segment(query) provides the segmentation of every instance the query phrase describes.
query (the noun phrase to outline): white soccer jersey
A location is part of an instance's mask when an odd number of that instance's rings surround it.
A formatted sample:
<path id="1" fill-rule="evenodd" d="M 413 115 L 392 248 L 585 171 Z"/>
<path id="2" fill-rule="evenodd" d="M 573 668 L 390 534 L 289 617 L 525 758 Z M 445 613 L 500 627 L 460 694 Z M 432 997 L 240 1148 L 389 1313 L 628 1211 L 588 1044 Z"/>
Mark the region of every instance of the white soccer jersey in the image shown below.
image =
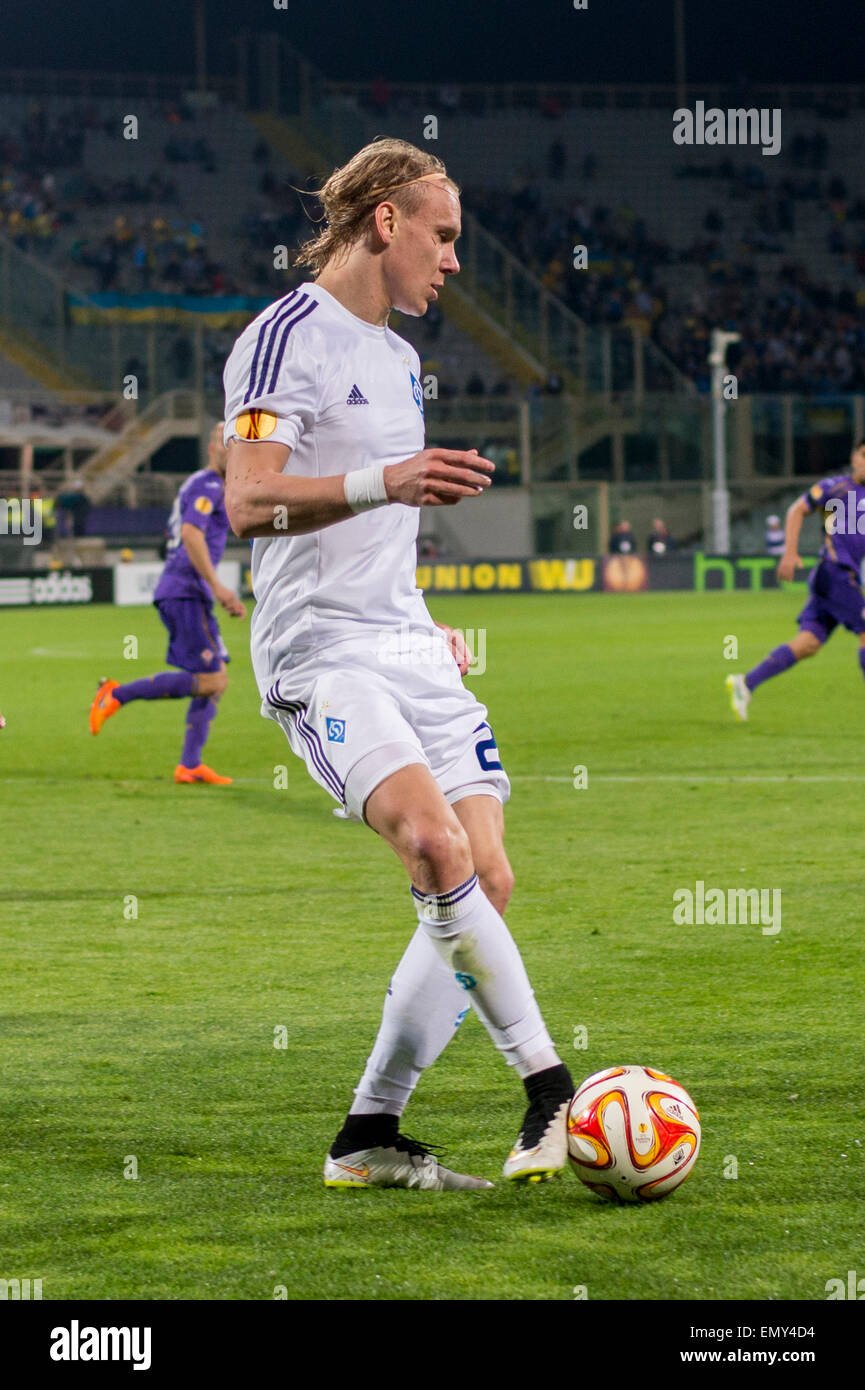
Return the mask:
<path id="1" fill-rule="evenodd" d="M 423 397 L 418 354 L 389 327 L 377 327 L 355 316 L 319 285 L 309 281 L 264 311 L 239 336 L 225 366 L 225 439 L 256 437 L 281 442 L 292 448 L 284 473 L 308 477 L 325 477 L 403 461 L 424 449 Z M 430 630 L 433 625 L 415 578 L 419 509 L 390 503 L 308 535 L 254 539 L 251 579 L 257 603 L 252 624 L 252 656 L 256 677 L 262 694 L 275 676 L 316 649 L 368 629 L 372 643 L 381 631 L 407 623 Z"/>

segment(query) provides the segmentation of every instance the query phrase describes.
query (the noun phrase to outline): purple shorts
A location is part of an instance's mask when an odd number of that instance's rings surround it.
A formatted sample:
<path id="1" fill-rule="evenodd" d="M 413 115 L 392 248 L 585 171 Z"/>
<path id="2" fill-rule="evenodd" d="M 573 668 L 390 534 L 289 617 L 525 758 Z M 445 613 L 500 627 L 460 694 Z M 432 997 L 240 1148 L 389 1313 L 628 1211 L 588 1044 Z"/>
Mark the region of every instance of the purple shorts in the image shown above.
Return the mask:
<path id="1" fill-rule="evenodd" d="M 828 561 L 822 561 L 813 570 L 809 579 L 811 597 L 797 618 L 800 628 L 812 632 L 822 644 L 840 623 L 855 635 L 865 633 L 865 599 L 854 572 Z"/>
<path id="2" fill-rule="evenodd" d="M 155 601 L 155 606 L 170 635 L 166 658 L 168 664 L 193 673 L 202 673 L 218 669 L 221 662 L 228 662 L 230 658 L 221 636 L 213 606 L 200 599 L 186 598 L 168 598 Z"/>

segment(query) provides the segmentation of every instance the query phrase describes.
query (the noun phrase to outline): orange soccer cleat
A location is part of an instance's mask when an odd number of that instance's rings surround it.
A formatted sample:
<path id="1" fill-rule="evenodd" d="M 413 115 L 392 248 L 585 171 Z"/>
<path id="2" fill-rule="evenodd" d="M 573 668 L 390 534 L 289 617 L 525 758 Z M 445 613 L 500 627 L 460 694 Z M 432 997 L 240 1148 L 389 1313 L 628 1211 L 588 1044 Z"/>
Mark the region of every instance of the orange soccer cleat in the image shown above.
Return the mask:
<path id="1" fill-rule="evenodd" d="M 174 781 L 179 784 L 206 783 L 216 785 L 227 785 L 232 783 L 233 779 L 229 777 L 219 775 L 208 766 L 201 764 L 194 768 L 188 768 L 178 763 L 174 773 Z"/>
<path id="2" fill-rule="evenodd" d="M 92 734 L 97 736 L 105 721 L 121 708 L 120 702 L 114 698 L 113 692 L 120 682 L 103 678 L 90 708 L 89 717 L 89 726 Z"/>

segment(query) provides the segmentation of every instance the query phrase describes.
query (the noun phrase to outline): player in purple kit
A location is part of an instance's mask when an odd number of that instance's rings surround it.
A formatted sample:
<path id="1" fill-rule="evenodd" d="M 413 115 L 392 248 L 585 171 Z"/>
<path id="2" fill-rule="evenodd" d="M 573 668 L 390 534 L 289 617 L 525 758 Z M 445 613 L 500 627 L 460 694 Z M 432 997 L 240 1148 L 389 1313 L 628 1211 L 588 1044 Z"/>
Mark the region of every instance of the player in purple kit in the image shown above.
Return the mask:
<path id="1" fill-rule="evenodd" d="M 811 597 L 797 618 L 800 630 L 793 640 L 774 649 L 765 660 L 745 675 L 730 675 L 726 682 L 734 713 L 744 722 L 753 691 L 764 681 L 789 669 L 798 661 L 816 654 L 840 623 L 859 637 L 859 664 L 865 676 L 865 597 L 862 590 L 863 562 L 865 558 L 865 438 L 856 445 L 851 454 L 849 474 L 825 478 L 792 504 L 786 516 L 785 547 L 777 569 L 780 580 L 791 581 L 802 562 L 798 554 L 798 540 L 805 515 L 819 508 L 823 511 L 825 537 L 820 559 L 809 579 Z"/>
<path id="2" fill-rule="evenodd" d="M 142 699 L 189 698 L 184 746 L 173 780 L 178 783 L 229 784 L 233 779 L 219 775 L 200 760 L 220 698 L 227 686 L 226 664 L 229 658 L 220 633 L 213 606 L 214 597 L 231 616 L 244 618 L 246 608 L 236 594 L 221 584 L 215 571 L 224 551 L 229 527 L 224 501 L 226 457 L 222 423 L 215 426 L 208 442 L 208 464 L 185 481 L 175 500 L 169 520 L 170 538 L 165 566 L 154 593 L 154 604 L 170 635 L 166 661 L 179 669 L 123 684 L 103 678 L 90 710 L 90 732 L 98 734 L 105 720 L 131 701 Z"/>

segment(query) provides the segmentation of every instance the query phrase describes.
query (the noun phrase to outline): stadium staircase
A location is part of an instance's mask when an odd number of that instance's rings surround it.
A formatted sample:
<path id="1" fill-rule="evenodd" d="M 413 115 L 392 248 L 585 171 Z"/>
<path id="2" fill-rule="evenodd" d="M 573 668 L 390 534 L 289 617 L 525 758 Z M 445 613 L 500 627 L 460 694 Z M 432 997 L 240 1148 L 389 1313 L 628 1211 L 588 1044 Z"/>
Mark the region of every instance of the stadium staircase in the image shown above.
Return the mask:
<path id="1" fill-rule="evenodd" d="M 306 138 L 295 121 L 267 111 L 249 111 L 245 116 L 269 146 L 277 150 L 298 170 L 313 171 L 326 177 L 328 172 L 327 165 L 338 166 L 339 154 L 334 148 L 332 142 L 322 135 L 314 145 Z"/>
<path id="2" fill-rule="evenodd" d="M 31 387 L 52 391 L 68 390 L 72 385 L 68 375 L 59 370 L 47 360 L 44 354 L 28 347 L 19 339 L 3 329 L 0 323 L 0 388 L 16 391 L 26 390 Z"/>
<path id="3" fill-rule="evenodd" d="M 8 237 L 0 232 L 0 353 L 11 366 L 6 376 L 16 368 L 20 385 L 37 384 L 40 389 L 50 391 L 95 390 L 98 385 L 81 366 L 58 355 L 57 349 L 62 340 L 64 325 L 64 300 L 69 287 L 60 277 L 17 248 Z"/>
<path id="4" fill-rule="evenodd" d="M 0 326 L 0 395 L 16 394 L 32 391 L 39 392 L 61 390 L 65 384 L 63 376 L 47 365 L 42 358 L 24 350 L 18 342 Z"/>
<path id="5" fill-rule="evenodd" d="M 93 502 L 99 503 L 128 478 L 162 446 L 177 436 L 196 437 L 201 433 L 202 425 L 196 392 L 178 390 L 165 393 L 154 400 L 139 414 L 134 415 L 114 441 L 93 454 L 78 471 L 77 476 L 85 483 L 88 495 Z"/>

